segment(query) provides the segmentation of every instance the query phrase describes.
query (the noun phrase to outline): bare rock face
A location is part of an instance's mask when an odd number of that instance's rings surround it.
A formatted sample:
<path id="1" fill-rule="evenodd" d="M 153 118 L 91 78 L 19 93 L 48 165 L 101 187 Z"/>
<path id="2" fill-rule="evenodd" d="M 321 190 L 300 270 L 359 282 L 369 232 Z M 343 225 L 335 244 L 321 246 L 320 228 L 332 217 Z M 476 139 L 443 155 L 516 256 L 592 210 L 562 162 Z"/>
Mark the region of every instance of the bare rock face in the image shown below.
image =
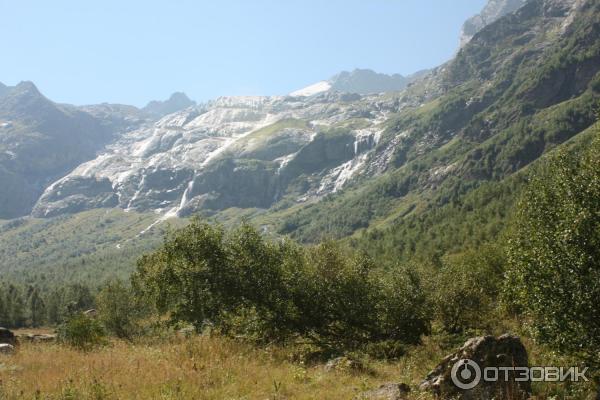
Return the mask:
<path id="1" fill-rule="evenodd" d="M 4 344 L 15 345 L 16 343 L 16 339 L 14 333 L 9 330 L 5 328 L 0 328 L 0 344 Z"/>
<path id="2" fill-rule="evenodd" d="M 506 372 L 499 372 L 499 379 L 493 382 L 489 382 L 483 379 L 483 373 L 486 367 L 528 367 L 528 357 L 526 349 L 518 337 L 509 335 L 503 335 L 499 337 L 487 336 L 469 339 L 458 351 L 446 357 L 434 370 L 430 372 L 420 386 L 421 390 L 432 392 L 437 397 L 443 399 L 477 400 L 526 399 L 531 392 L 530 382 L 515 382 L 515 375 L 513 371 L 508 372 L 508 381 L 504 377 Z"/>
<path id="3" fill-rule="evenodd" d="M 379 388 L 367 391 L 358 396 L 356 400 L 405 400 L 407 396 L 410 391 L 410 387 L 408 385 L 401 383 L 400 384 L 394 383 L 390 383 L 386 384 L 382 384 Z"/>

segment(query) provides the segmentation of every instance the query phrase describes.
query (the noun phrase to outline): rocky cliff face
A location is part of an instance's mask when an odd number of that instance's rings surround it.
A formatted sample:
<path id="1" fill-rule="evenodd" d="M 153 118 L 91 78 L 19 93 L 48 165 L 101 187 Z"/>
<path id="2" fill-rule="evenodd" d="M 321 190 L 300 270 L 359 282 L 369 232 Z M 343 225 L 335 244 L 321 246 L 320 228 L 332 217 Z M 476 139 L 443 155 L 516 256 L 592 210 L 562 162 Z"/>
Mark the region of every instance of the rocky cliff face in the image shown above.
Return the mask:
<path id="1" fill-rule="evenodd" d="M 267 208 L 284 198 L 299 202 L 315 199 L 336 191 L 360 171 L 368 153 L 376 146 L 380 130 L 379 126 L 391 110 L 377 96 L 365 97 L 332 93 L 309 97 L 228 97 L 168 115 L 157 122 L 127 133 L 111 144 L 96 158 L 80 165 L 73 171 L 48 187 L 35 206 L 33 215 L 44 217 L 91 208 L 115 205 L 127 210 L 156 211 L 166 218 L 202 210 L 216 211 L 231 207 L 247 208 L 252 207 Z"/>

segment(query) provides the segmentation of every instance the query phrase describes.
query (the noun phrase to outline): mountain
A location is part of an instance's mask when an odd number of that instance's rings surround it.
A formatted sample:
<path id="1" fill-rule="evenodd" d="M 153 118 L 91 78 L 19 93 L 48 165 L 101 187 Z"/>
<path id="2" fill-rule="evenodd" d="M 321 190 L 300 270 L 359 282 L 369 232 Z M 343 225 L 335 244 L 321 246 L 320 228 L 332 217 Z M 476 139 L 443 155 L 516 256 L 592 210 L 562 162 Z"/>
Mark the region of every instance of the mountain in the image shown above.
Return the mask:
<path id="1" fill-rule="evenodd" d="M 600 105 L 600 24 L 600 4 L 596 1 L 558 0 L 532 0 L 516 12 L 499 19 L 481 30 L 460 50 L 455 58 L 400 94 L 399 104 L 408 99 L 419 105 L 405 107 L 389 118 L 375 150 L 366 162 L 368 178 L 357 180 L 336 197 L 283 216 L 278 232 L 307 241 L 316 241 L 325 236 L 343 237 L 363 231 L 359 236 L 380 254 L 389 253 L 391 258 L 410 255 L 421 246 L 433 246 L 443 253 L 442 239 L 458 247 L 465 236 L 458 233 L 469 215 L 460 205 L 486 182 L 503 182 L 548 152 L 585 131 L 597 121 L 597 110 Z M 443 210 L 460 215 L 455 226 L 449 226 Z M 384 165 L 384 172 L 377 178 L 378 168 L 370 172 L 374 165 Z M 471 229 L 485 222 L 470 224 Z"/>
<path id="2" fill-rule="evenodd" d="M 125 128 L 119 121 L 104 121 L 73 106 L 56 104 L 44 97 L 32 82 L 22 82 L 14 87 L 8 88 L 0 99 L 0 184 L 3 189 L 0 195 L 0 218 L 12 218 L 28 214 L 42 192 L 51 182 L 62 176 L 81 163 L 94 157 L 97 151 L 111 140 L 113 131 Z"/>
<path id="3" fill-rule="evenodd" d="M 35 237 L 36 243 L 46 240 L 43 229 L 67 236 L 75 248 L 73 259 L 80 263 L 84 254 L 106 261 L 115 251 L 133 253 L 132 243 L 139 247 L 146 236 L 154 238 L 167 220 L 175 223 L 190 215 L 200 215 L 227 225 L 248 219 L 268 235 L 288 235 L 308 243 L 325 238 L 346 238 L 356 247 L 393 260 L 406 259 L 427 251 L 441 255 L 458 249 L 475 236 L 482 242 L 498 233 L 509 209 L 525 180 L 524 173 L 549 152 L 566 145 L 581 144 L 594 132 L 600 100 L 600 4 L 595 0 L 531 0 L 514 12 L 506 14 L 478 31 L 450 61 L 428 72 L 401 91 L 370 94 L 348 93 L 332 89 L 334 81 L 321 82 L 306 95 L 259 97 L 226 97 L 180 110 L 159 119 L 143 119 L 133 107 L 104 105 L 75 108 L 44 102 L 48 112 L 71 115 L 81 113 L 111 135 L 67 170 L 46 179 L 34 196 L 33 218 L 1 225 L 0 236 L 8 239 L 0 254 L 18 254 L 23 237 Z M 133 228 L 118 235 L 108 228 L 115 225 L 121 219 Z M 20 99 L 9 112 L 23 121 L 29 113 L 19 113 L 18 108 L 29 102 Z M 86 242 L 72 228 L 80 220 L 86 220 Z M 34 259 L 14 257 L 34 266 Z"/>
<path id="4" fill-rule="evenodd" d="M 356 69 L 350 72 L 343 71 L 326 81 L 322 81 L 290 93 L 291 96 L 309 96 L 328 91 L 335 91 L 348 93 L 371 94 L 400 91 L 412 82 L 426 75 L 428 71 L 421 71 L 406 77 L 399 74 L 389 75 L 375 72 L 369 69 Z"/>
<path id="5" fill-rule="evenodd" d="M 119 199 L 113 205 L 126 210 L 163 212 L 165 218 L 205 210 L 213 212 L 233 207 L 246 208 L 268 208 L 280 201 L 305 202 L 336 192 L 362 166 L 368 153 L 376 146 L 380 131 L 379 125 L 391 110 L 380 98 L 334 93 L 325 93 L 311 98 L 283 97 L 227 97 L 169 115 L 155 123 L 127 133 L 111 144 L 96 158 L 79 166 L 69 174 L 48 187 L 34 208 L 34 216 L 45 217 L 106 206 L 113 199 Z"/>
<path id="6" fill-rule="evenodd" d="M 1 82 L 0 83 L 0 97 L 4 96 L 9 90 L 9 87 L 5 85 Z"/>
<path id="7" fill-rule="evenodd" d="M 462 28 L 460 40 L 460 47 L 463 47 L 478 32 L 486 26 L 492 23 L 503 16 L 515 11 L 524 5 L 527 0 L 490 0 L 481 12 L 467 20 L 464 24 Z"/>
<path id="8" fill-rule="evenodd" d="M 144 112 L 154 117 L 158 117 L 159 118 L 164 116 L 196 105 L 196 103 L 188 98 L 186 94 L 181 92 L 174 92 L 170 97 L 170 98 L 164 101 L 152 101 L 147 104 L 142 110 Z"/>

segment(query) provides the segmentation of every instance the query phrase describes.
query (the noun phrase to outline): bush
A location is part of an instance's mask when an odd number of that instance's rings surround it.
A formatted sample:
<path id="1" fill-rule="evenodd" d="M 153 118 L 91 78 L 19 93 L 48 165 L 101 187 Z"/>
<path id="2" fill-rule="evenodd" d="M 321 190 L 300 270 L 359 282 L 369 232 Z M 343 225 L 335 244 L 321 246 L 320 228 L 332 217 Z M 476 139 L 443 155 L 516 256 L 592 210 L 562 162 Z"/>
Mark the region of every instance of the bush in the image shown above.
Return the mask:
<path id="1" fill-rule="evenodd" d="M 498 302 L 499 293 L 502 285 L 504 268 L 504 262 L 502 254 L 496 248 L 488 246 L 476 251 L 472 250 L 461 254 L 446 257 L 435 277 L 431 290 L 431 295 L 436 317 L 444 329 L 450 333 L 460 333 L 470 329 L 485 329 L 490 327 Z"/>
<path id="2" fill-rule="evenodd" d="M 98 346 L 105 344 L 105 338 L 106 334 L 101 324 L 96 320 L 83 314 L 77 314 L 71 318 L 60 327 L 58 336 L 60 341 L 80 350 L 88 351 Z"/>

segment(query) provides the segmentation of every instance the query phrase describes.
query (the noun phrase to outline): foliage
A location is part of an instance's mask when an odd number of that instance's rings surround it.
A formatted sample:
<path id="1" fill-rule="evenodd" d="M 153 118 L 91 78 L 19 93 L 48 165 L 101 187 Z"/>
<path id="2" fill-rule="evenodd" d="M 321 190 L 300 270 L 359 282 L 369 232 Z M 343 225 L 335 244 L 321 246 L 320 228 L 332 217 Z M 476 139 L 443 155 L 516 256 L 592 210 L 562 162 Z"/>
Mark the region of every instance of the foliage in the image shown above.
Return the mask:
<path id="1" fill-rule="evenodd" d="M 581 155 L 569 154 L 563 151 L 548 161 L 543 169 L 535 176 L 518 204 L 508 249 L 509 270 L 506 285 L 506 298 L 520 307 L 533 318 L 535 331 L 539 339 L 565 351 L 584 354 L 589 360 L 599 363 L 598 352 L 600 348 L 600 310 L 598 300 L 600 296 L 600 138 L 597 137 L 591 147 Z"/>
<path id="2" fill-rule="evenodd" d="M 452 333 L 459 333 L 469 329 L 488 329 L 492 322 L 493 313 L 497 307 L 498 294 L 502 284 L 504 263 L 501 251 L 496 248 L 486 246 L 476 251 L 471 250 L 461 254 L 446 257 L 442 262 L 441 267 L 434 276 L 434 281 L 430 293 L 434 307 L 436 318 L 446 330 Z"/>
<path id="3" fill-rule="evenodd" d="M 126 286 L 122 281 L 114 280 L 104 285 L 96 297 L 96 305 L 98 313 L 98 319 L 108 333 L 112 334 L 119 338 L 130 339 L 140 332 L 139 319 L 143 316 L 144 310 L 144 305 L 137 300 L 130 288 Z"/>
<path id="4" fill-rule="evenodd" d="M 223 332 L 249 337 L 258 340 L 284 340 L 296 337 L 302 337 L 324 348 L 357 348 L 368 342 L 390 340 L 415 344 L 428 329 L 428 319 L 423 309 L 424 297 L 417 276 L 408 270 L 385 274 L 375 268 L 369 258 L 347 253 L 331 241 L 312 248 L 302 248 L 290 241 L 268 242 L 248 224 L 228 233 L 221 228 L 195 221 L 186 228 L 173 234 L 158 251 L 141 259 L 133 280 L 135 288 L 144 296 L 152 301 L 160 312 L 171 312 L 173 319 L 193 323 L 199 330 L 207 323 L 213 324 Z"/>
<path id="5" fill-rule="evenodd" d="M 80 313 L 73 316 L 62 325 L 60 327 L 58 331 L 58 337 L 60 341 L 73 347 L 79 350 L 89 351 L 105 343 L 106 332 L 98 320 L 81 313 Z"/>

